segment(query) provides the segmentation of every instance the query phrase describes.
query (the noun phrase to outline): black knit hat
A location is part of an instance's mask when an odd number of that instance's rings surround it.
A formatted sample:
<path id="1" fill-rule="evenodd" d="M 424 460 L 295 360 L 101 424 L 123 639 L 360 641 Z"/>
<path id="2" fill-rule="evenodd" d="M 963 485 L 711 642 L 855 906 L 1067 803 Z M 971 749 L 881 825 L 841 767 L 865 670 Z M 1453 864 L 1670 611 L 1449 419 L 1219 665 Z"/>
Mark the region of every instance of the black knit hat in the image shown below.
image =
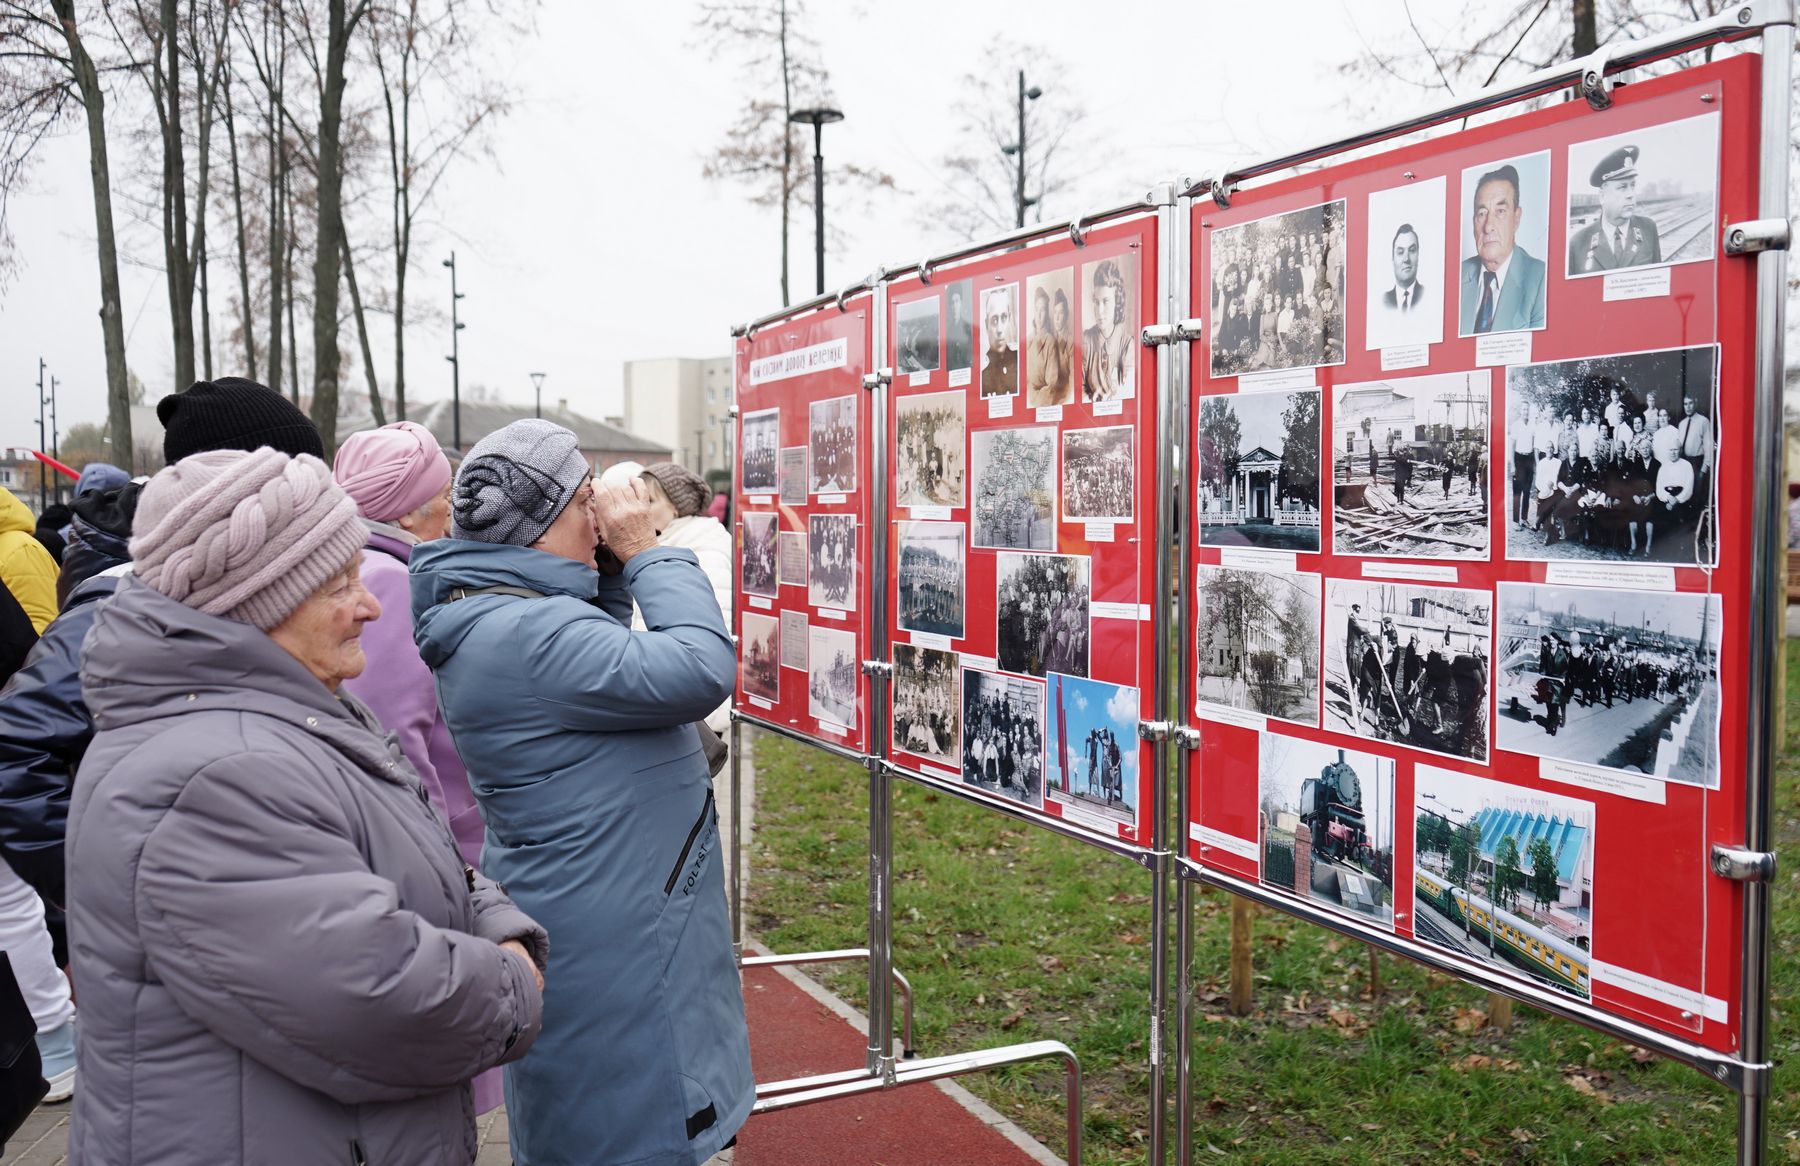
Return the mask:
<path id="1" fill-rule="evenodd" d="M 164 427 L 164 456 L 169 465 L 197 452 L 220 450 L 252 451 L 267 446 L 294 457 L 303 453 L 324 459 L 323 445 L 317 429 L 298 407 L 266 386 L 239 377 L 227 377 L 212 381 L 197 381 L 186 391 L 165 396 L 157 405 L 157 417 Z"/>

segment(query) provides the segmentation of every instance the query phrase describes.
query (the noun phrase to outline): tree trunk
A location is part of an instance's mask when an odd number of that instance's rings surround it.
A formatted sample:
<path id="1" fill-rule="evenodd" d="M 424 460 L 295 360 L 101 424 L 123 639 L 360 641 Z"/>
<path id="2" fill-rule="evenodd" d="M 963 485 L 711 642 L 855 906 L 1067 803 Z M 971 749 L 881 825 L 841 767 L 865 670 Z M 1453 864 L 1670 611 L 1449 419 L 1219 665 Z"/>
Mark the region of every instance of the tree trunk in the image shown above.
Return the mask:
<path id="1" fill-rule="evenodd" d="M 240 284 L 241 325 L 247 378 L 253 381 L 257 380 L 257 368 L 253 310 L 250 291 L 241 173 L 231 92 L 230 72 L 228 70 L 223 80 L 225 95 L 225 120 L 229 138 L 233 199 L 235 213 L 238 275 Z"/>
<path id="2" fill-rule="evenodd" d="M 166 62 L 164 66 L 163 183 L 165 247 L 174 350 L 175 384 L 183 390 L 194 382 L 195 369 L 193 315 L 194 277 L 188 258 L 187 213 L 180 98 L 181 84 L 179 55 L 180 27 L 177 0 L 161 0 L 161 23 Z"/>
<path id="3" fill-rule="evenodd" d="M 321 86 L 320 122 L 317 143 L 317 219 L 313 306 L 314 388 L 311 413 L 329 460 L 335 451 L 340 362 L 338 309 L 342 243 L 342 167 L 339 141 L 348 33 L 344 0 L 328 0 L 328 38 L 325 71 Z"/>
<path id="4" fill-rule="evenodd" d="M 368 389 L 372 414 L 377 427 L 385 426 L 387 422 L 383 403 L 380 395 L 375 365 L 369 338 L 364 309 L 357 282 L 353 256 L 345 233 L 339 232 L 343 256 L 343 269 L 352 306 Z"/>
<path id="5" fill-rule="evenodd" d="M 1254 905 L 1250 900 L 1234 895 L 1231 901 L 1232 910 L 1230 932 L 1229 973 L 1229 1003 L 1231 1014 L 1238 1016 L 1250 1015 L 1253 1004 L 1253 973 L 1252 924 Z"/>
<path id="6" fill-rule="evenodd" d="M 115 231 L 110 190 L 110 168 L 105 127 L 105 97 L 96 68 L 84 45 L 76 22 L 74 0 L 50 0 L 70 53 L 70 64 L 83 104 L 87 130 L 102 301 L 100 311 L 107 371 L 108 426 L 113 445 L 113 459 L 129 472 L 136 472 L 136 459 L 133 441 Z"/>
<path id="7" fill-rule="evenodd" d="M 213 381 L 212 341 L 210 329 L 210 310 L 208 278 L 208 253 L 203 229 L 204 217 L 202 217 L 202 231 L 198 238 L 199 243 L 198 284 L 200 305 L 201 337 L 200 349 L 204 380 Z"/>
<path id="8" fill-rule="evenodd" d="M 1594 53 L 1597 48 L 1596 0 L 1572 0 L 1572 47 L 1574 55 L 1578 57 Z"/>
<path id="9" fill-rule="evenodd" d="M 269 387 L 277 393 L 281 393 L 283 339 L 282 335 L 285 243 L 282 217 L 287 173 L 285 137 L 279 117 L 280 92 L 285 66 L 285 32 L 278 32 L 279 54 L 271 70 L 274 82 L 268 95 L 267 126 L 269 137 L 269 290 L 270 302 L 268 354 Z M 265 7 L 265 51 L 268 44 L 269 9 Z"/>
<path id="10" fill-rule="evenodd" d="M 295 318 L 294 270 L 295 236 L 289 229 L 284 240 L 285 248 L 282 267 L 285 290 L 287 376 L 290 387 L 290 397 L 298 405 L 301 400 L 297 356 L 298 351 Z M 293 198 L 291 188 L 291 170 L 284 163 L 283 174 L 283 219 L 286 224 L 292 223 Z"/>
<path id="11" fill-rule="evenodd" d="M 791 79 L 787 37 L 787 0 L 782 0 L 780 7 L 780 53 L 782 69 L 783 107 L 783 150 L 781 218 L 781 295 L 783 308 L 790 305 L 789 269 L 793 158 L 792 125 L 786 120 L 792 113 Z"/>

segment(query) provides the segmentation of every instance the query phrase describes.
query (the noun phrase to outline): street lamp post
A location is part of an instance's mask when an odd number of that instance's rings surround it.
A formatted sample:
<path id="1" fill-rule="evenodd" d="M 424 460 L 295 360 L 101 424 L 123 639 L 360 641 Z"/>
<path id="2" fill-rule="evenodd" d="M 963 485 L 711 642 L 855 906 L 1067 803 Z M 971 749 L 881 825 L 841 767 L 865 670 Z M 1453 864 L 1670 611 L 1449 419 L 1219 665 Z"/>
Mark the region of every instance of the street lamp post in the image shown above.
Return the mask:
<path id="1" fill-rule="evenodd" d="M 1026 103 L 1042 97 L 1042 89 L 1036 86 L 1027 87 L 1023 69 L 1018 72 L 1018 97 L 1017 104 L 1018 142 L 1001 147 L 1003 154 L 1016 158 L 1016 226 L 1022 228 L 1025 224 L 1025 210 L 1039 200 L 1026 196 Z"/>
<path id="2" fill-rule="evenodd" d="M 37 391 L 39 403 L 39 450 L 47 452 L 46 426 L 45 411 L 47 403 L 44 377 L 46 366 L 45 362 L 40 356 L 38 372 Z M 48 505 L 48 482 L 45 463 L 40 459 L 39 463 L 40 491 L 40 515 Z"/>
<path id="3" fill-rule="evenodd" d="M 57 390 L 60 380 L 53 375 L 50 380 L 49 397 L 49 408 L 50 426 L 49 435 L 51 456 L 60 461 L 59 438 L 59 427 L 57 417 Z M 64 485 L 61 473 L 54 477 L 56 501 L 61 504 Z"/>
<path id="4" fill-rule="evenodd" d="M 547 375 L 543 372 L 533 372 L 529 374 L 534 386 L 535 400 L 534 416 L 541 418 L 541 408 L 542 398 L 541 391 L 543 382 Z"/>
<path id="5" fill-rule="evenodd" d="M 814 165 L 815 179 L 815 230 L 816 294 L 823 295 L 825 291 L 824 181 L 822 151 L 822 129 L 825 124 L 842 121 L 844 116 L 841 111 L 823 106 L 791 111 L 788 121 L 792 124 L 809 124 L 813 126 L 815 139 Z"/>
<path id="6" fill-rule="evenodd" d="M 452 353 L 444 358 L 453 366 L 453 445 L 459 454 L 463 452 L 460 410 L 460 358 L 459 333 L 466 326 L 459 321 L 458 303 L 464 296 L 458 290 L 456 256 L 453 250 L 449 258 L 442 261 L 442 265 L 450 270 L 452 289 Z"/>

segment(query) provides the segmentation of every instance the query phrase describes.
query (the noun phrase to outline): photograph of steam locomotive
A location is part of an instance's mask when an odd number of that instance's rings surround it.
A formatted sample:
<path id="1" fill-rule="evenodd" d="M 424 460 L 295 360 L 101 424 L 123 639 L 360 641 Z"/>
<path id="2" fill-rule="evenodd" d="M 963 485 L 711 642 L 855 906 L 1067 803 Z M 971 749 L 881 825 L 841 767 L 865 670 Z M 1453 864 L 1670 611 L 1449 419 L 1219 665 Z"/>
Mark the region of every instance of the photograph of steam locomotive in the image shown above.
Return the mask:
<path id="1" fill-rule="evenodd" d="M 1326 582 L 1323 728 L 1481 762 L 1488 758 L 1488 716 L 1492 623 L 1492 593 L 1422 585 L 1333 579 Z"/>
<path id="2" fill-rule="evenodd" d="M 1550 986 L 1585 1001 L 1591 999 L 1590 964 L 1593 894 L 1594 806 L 1587 802 L 1497 782 L 1422 764 L 1415 769 L 1415 835 L 1413 925 L 1416 939 Z"/>
<path id="3" fill-rule="evenodd" d="M 1392 759 L 1267 732 L 1260 737 L 1259 796 L 1262 883 L 1392 929 L 1394 921 L 1394 821 L 1395 767 Z"/>

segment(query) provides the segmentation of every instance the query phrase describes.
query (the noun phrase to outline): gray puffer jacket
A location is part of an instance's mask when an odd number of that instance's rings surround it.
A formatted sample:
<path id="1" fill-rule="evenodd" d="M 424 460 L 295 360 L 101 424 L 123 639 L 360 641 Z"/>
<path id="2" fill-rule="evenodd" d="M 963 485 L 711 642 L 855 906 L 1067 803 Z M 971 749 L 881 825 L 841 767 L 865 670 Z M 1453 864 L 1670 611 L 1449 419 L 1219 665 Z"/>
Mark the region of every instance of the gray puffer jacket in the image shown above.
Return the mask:
<path id="1" fill-rule="evenodd" d="M 269 638 L 249 625 L 196 612 L 129 578 L 99 612 L 83 650 L 83 690 L 98 730 L 77 775 L 69 819 L 68 882 L 73 975 L 81 1009 L 78 1055 L 81 1082 L 71 1120 L 70 1163 L 95 1165 L 242 1163 L 251 1166 L 472 1163 L 476 1150 L 468 1079 L 488 1067 L 523 1056 L 538 1034 L 542 1000 L 527 963 L 495 944 L 517 937 L 544 963 L 546 936 L 489 881 L 465 867 L 399 748 L 354 698 L 339 699 Z"/>

